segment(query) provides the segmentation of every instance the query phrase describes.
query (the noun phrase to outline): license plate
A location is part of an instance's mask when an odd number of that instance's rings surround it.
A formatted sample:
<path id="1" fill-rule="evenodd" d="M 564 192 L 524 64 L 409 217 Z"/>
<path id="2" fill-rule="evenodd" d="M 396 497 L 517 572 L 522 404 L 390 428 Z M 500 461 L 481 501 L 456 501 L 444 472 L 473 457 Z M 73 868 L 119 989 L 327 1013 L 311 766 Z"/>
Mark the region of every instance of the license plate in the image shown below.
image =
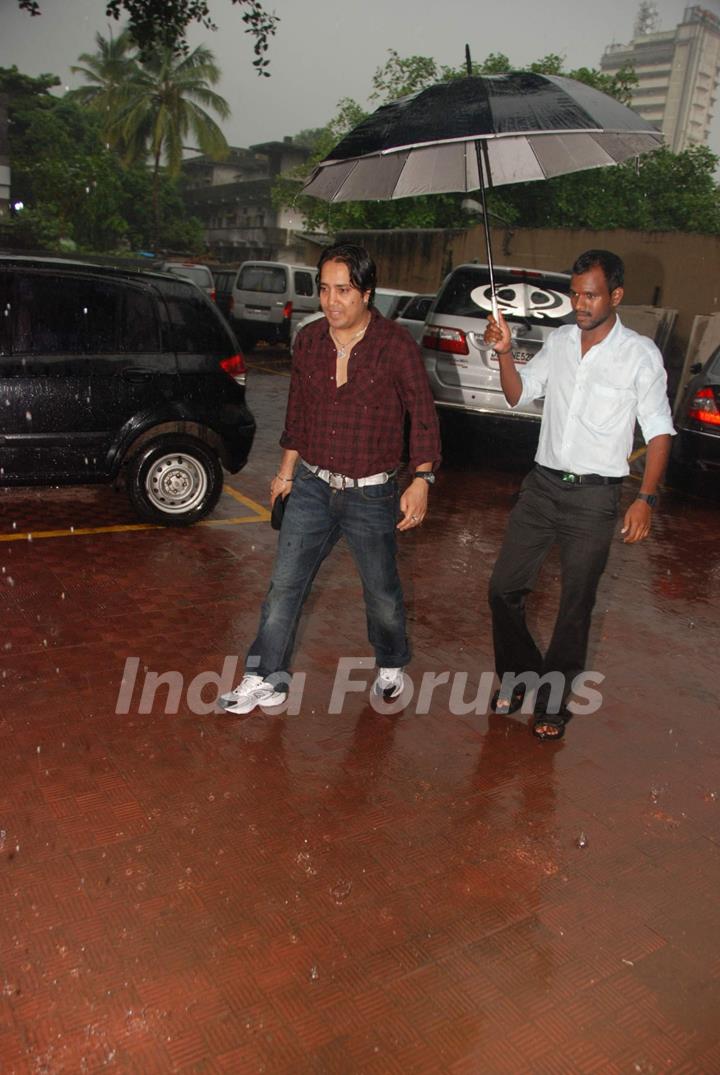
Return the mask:
<path id="1" fill-rule="evenodd" d="M 516 364 L 525 364 L 533 358 L 533 353 L 526 351 L 513 351 L 513 359 Z"/>

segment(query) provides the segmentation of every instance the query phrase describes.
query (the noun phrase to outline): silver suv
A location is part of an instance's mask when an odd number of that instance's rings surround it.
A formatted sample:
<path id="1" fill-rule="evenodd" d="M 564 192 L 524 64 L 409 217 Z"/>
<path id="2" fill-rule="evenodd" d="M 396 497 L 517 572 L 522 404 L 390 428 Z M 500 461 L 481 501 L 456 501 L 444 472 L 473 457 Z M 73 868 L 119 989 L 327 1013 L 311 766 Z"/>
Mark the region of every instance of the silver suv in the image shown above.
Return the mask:
<path id="1" fill-rule="evenodd" d="M 490 279 L 487 265 L 471 263 L 455 268 L 445 280 L 428 315 L 422 340 L 423 355 L 435 401 L 439 407 L 472 413 L 536 420 L 542 415 L 542 400 L 534 401 L 520 409 L 510 410 L 501 388 L 497 355 L 483 341 L 487 315 L 492 309 Z M 566 323 L 575 323 L 569 296 L 570 274 L 497 266 L 494 271 L 498 305 L 510 327 L 513 338 L 513 355 L 517 366 L 525 364 L 538 352 L 552 329 Z"/>

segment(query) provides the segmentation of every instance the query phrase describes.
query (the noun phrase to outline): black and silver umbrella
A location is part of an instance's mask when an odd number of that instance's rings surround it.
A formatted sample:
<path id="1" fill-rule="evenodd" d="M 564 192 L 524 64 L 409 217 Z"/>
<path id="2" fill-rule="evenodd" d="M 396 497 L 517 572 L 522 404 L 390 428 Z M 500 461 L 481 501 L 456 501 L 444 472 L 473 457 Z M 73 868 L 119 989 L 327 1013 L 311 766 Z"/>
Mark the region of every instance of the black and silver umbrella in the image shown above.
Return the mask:
<path id="1" fill-rule="evenodd" d="M 480 191 L 485 211 L 485 187 L 543 179 L 581 170 L 613 165 L 659 148 L 663 143 L 663 134 L 632 110 L 590 86 L 565 77 L 518 72 L 492 76 L 471 76 L 435 85 L 381 107 L 349 133 L 316 168 L 302 190 L 328 202 L 394 199 L 436 193 Z M 483 212 L 493 294 L 492 263 L 488 218 Z"/>

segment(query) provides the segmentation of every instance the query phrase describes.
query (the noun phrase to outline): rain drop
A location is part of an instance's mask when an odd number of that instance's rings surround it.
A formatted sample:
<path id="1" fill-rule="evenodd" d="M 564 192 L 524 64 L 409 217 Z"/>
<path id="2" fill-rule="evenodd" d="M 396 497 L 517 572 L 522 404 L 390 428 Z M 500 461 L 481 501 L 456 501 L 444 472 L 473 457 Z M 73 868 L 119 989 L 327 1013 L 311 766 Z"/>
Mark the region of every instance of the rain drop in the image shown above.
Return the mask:
<path id="1" fill-rule="evenodd" d="M 313 965 L 310 969 L 309 976 L 311 981 L 315 981 L 319 980 L 319 970 L 317 966 Z"/>
<path id="2" fill-rule="evenodd" d="M 584 831 L 581 831 L 576 840 L 576 847 L 582 849 L 588 846 L 588 840 L 587 836 Z"/>
<path id="3" fill-rule="evenodd" d="M 349 880 L 341 880 L 334 886 L 330 890 L 336 904 L 341 904 L 349 896 L 352 889 L 352 881 L 348 879 Z"/>

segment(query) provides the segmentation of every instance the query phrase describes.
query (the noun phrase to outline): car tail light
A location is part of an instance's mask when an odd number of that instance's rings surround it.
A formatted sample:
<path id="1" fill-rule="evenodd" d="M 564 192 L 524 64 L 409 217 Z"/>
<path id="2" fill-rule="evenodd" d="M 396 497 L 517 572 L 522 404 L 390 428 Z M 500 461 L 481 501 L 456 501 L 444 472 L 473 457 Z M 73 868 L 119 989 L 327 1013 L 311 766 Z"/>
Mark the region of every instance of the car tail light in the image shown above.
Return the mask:
<path id="1" fill-rule="evenodd" d="M 702 423 L 712 425 L 720 425 L 720 410 L 718 406 L 714 389 L 709 385 L 696 392 L 689 405 L 688 412 L 689 418 Z"/>
<path id="2" fill-rule="evenodd" d="M 216 290 L 212 289 L 210 293 L 210 295 L 211 301 L 216 302 Z"/>
<path id="3" fill-rule="evenodd" d="M 290 320 L 292 316 L 293 305 L 292 301 L 288 301 L 285 305 L 283 309 L 283 319 Z"/>
<path id="4" fill-rule="evenodd" d="M 427 326 L 423 338 L 423 346 L 429 349 L 447 353 L 460 354 L 469 354 L 469 350 L 466 335 L 462 330 L 437 326 Z"/>
<path id="5" fill-rule="evenodd" d="M 221 360 L 220 365 L 224 372 L 228 374 L 237 384 L 245 385 L 246 381 L 246 368 L 244 358 L 239 352 L 234 355 L 225 359 Z"/>

